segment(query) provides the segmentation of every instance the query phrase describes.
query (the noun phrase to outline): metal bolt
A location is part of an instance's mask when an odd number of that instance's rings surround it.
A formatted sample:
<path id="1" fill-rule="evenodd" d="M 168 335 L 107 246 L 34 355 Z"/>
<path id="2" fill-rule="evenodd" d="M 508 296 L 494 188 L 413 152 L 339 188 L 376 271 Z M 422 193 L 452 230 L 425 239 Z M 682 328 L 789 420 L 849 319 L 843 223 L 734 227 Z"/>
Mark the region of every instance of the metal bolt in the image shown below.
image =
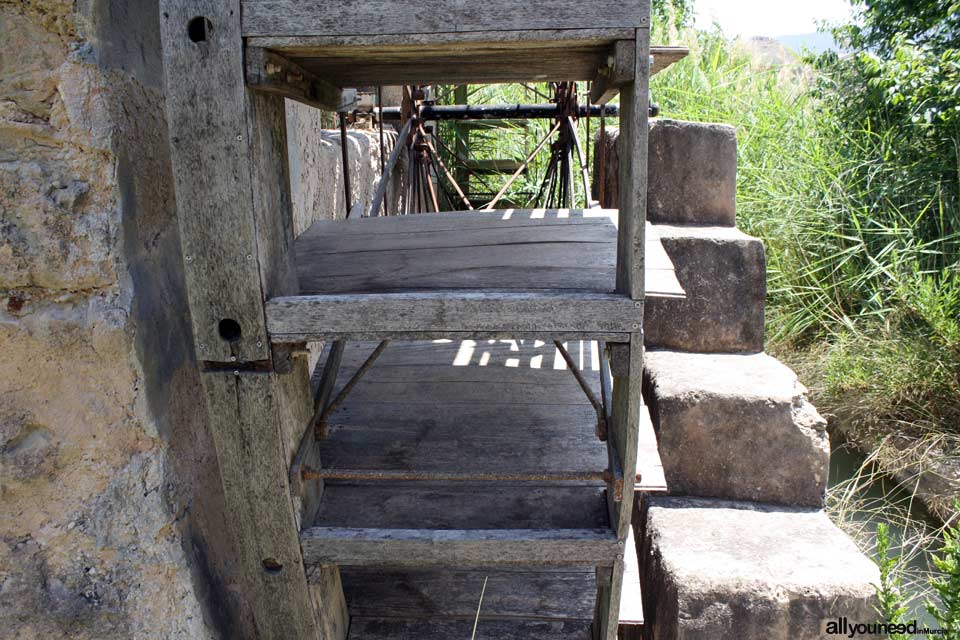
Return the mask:
<path id="1" fill-rule="evenodd" d="M 206 350 L 206 348 L 205 344 L 201 343 L 199 344 L 199 348 L 201 351 Z"/>
<path id="2" fill-rule="evenodd" d="M 262 341 L 257 341 L 256 344 L 257 348 L 262 347 Z"/>
<path id="3" fill-rule="evenodd" d="M 238 371 L 240 370 L 234 370 L 234 375 L 239 377 L 240 372 Z"/>
<path id="4" fill-rule="evenodd" d="M 636 308 L 640 308 L 642 307 L 642 303 L 638 301 L 634 303 Z"/>
<path id="5" fill-rule="evenodd" d="M 635 330 L 640 328 L 640 326 L 638 323 L 634 323 L 632 326 L 633 329 Z"/>
<path id="6" fill-rule="evenodd" d="M 247 261 L 252 260 L 253 257 L 252 254 L 247 254 L 246 257 Z"/>
<path id="7" fill-rule="evenodd" d="M 622 561 L 624 557 L 623 554 L 618 554 L 616 557 L 616 559 Z"/>
<path id="8" fill-rule="evenodd" d="M 238 134 L 236 137 L 236 139 L 239 143 L 240 142 L 243 140 L 243 136 Z"/>
<path id="9" fill-rule="evenodd" d="M 621 540 L 619 540 L 618 543 L 618 545 L 622 547 L 625 546 L 625 541 Z"/>
<path id="10" fill-rule="evenodd" d="M 192 262 L 192 256 L 189 256 L 189 255 L 185 257 L 186 262 Z"/>

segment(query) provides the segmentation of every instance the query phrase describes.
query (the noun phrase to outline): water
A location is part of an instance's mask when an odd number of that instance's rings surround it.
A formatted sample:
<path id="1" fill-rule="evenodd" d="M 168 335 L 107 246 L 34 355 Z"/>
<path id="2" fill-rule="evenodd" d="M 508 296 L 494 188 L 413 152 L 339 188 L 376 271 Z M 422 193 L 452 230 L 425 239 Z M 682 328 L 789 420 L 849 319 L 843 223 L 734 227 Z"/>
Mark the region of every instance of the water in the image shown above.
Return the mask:
<path id="1" fill-rule="evenodd" d="M 830 463 L 829 486 L 832 494 L 849 492 L 856 497 L 850 502 L 857 507 L 845 511 L 845 520 L 853 526 L 862 549 L 872 557 L 875 547 L 877 525 L 882 522 L 888 523 L 894 553 L 901 552 L 908 558 L 904 566 L 905 579 L 902 592 L 908 601 L 908 619 L 915 617 L 921 625 L 936 628 L 936 624 L 923 605 L 924 597 L 931 597 L 926 586 L 926 577 L 933 568 L 930 556 L 934 550 L 925 545 L 916 546 L 915 540 L 922 534 L 933 535 L 937 528 L 918 502 L 911 499 L 911 495 L 890 478 L 869 467 L 863 472 L 864 457 L 851 447 L 840 445 L 834 447 Z M 900 546 L 906 537 L 907 545 Z"/>

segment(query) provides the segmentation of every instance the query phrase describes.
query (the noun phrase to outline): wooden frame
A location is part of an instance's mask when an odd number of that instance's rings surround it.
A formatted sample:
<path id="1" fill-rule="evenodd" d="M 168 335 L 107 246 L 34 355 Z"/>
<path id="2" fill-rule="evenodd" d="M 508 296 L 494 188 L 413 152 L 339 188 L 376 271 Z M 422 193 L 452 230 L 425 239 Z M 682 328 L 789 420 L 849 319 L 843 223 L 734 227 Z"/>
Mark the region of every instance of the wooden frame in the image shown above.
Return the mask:
<path id="1" fill-rule="evenodd" d="M 382 562 L 398 557 L 425 562 L 575 562 L 598 566 L 596 638 L 615 640 L 624 551 L 633 504 L 643 351 L 642 331 L 649 57 L 649 2 L 640 0 L 577 3 L 559 0 L 524 5 L 513 2 L 479 6 L 433 0 L 440 12 L 413 1 L 245 0 L 160 0 L 168 120 L 180 232 L 196 351 L 237 560 L 238 577 L 260 638 L 346 638 L 347 614 L 335 561 Z M 283 101 L 286 97 L 325 107 L 343 105 L 342 82 L 330 82 L 291 51 L 314 49 L 321 40 L 358 51 L 399 41 L 398 57 L 431 41 L 438 51 L 482 51 L 486 43 L 496 43 L 490 66 L 467 68 L 483 81 L 515 79 L 554 73 L 554 66 L 541 69 L 522 51 L 562 47 L 581 38 L 585 45 L 574 49 L 580 75 L 595 77 L 597 56 L 618 41 L 633 41 L 617 46 L 609 84 L 621 92 L 621 192 L 615 295 L 538 295 L 483 294 L 409 297 L 403 321 L 392 317 L 375 325 L 358 322 L 357 310 L 340 312 L 344 296 L 324 296 L 328 308 L 314 317 L 315 331 L 283 333 L 284 316 L 298 308 Z M 595 338 L 611 342 L 614 382 L 604 393 L 610 397 L 611 466 L 623 475 L 623 499 L 607 496 L 614 532 L 524 532 L 366 532 L 299 529 L 309 522 L 324 486 L 287 474 L 291 460 L 320 467 L 310 456 L 310 434 L 298 444 L 287 442 L 287 433 L 304 433 L 314 407 L 304 361 L 275 362 L 267 323 L 279 328 L 274 341 L 291 343 L 330 336 L 412 337 L 521 334 Z M 375 319 L 396 311 L 400 300 L 385 296 L 365 300 L 364 315 Z M 451 67 L 442 54 L 416 72 L 419 76 Z M 370 79 L 385 71 L 373 63 L 367 68 Z M 291 484 L 301 492 L 299 505 L 291 499 Z M 319 566 L 308 581 L 305 563 Z M 365 34 L 351 33 L 363 23 Z"/>

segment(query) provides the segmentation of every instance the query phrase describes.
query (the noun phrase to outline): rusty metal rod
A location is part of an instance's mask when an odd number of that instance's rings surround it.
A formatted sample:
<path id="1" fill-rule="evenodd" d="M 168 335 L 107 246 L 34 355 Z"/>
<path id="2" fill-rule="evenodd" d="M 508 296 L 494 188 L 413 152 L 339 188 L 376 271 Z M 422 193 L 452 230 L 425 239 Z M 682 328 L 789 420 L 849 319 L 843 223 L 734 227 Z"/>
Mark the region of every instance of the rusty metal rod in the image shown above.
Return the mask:
<path id="1" fill-rule="evenodd" d="M 602 441 L 607 440 L 607 428 L 606 413 L 602 404 L 597 398 L 589 384 L 583 376 L 578 367 L 566 349 L 561 341 L 554 341 L 555 346 L 559 350 L 567 365 L 597 413 L 597 436 Z"/>
<path id="2" fill-rule="evenodd" d="M 363 470 L 351 469 L 315 469 L 304 467 L 302 473 L 303 480 L 319 480 L 392 481 L 476 482 L 580 482 L 601 481 L 611 485 L 616 479 L 609 469 L 601 472 L 569 472 L 533 473 L 493 473 L 410 471 Z"/>
<path id="3" fill-rule="evenodd" d="M 426 137 L 424 129 L 421 124 L 421 132 L 424 133 L 424 141 L 430 151 L 433 160 L 443 171 L 448 181 L 453 187 L 458 195 L 469 210 L 473 210 L 471 203 L 464 193 L 461 188 L 448 169 L 437 151 Z"/>
<path id="4" fill-rule="evenodd" d="M 374 364 L 377 359 L 383 352 L 389 344 L 390 340 L 383 340 L 376 348 L 345 385 L 338 395 L 322 409 L 318 418 L 315 422 L 315 429 L 319 438 L 325 438 L 327 422 L 330 416 L 339 408 L 349 395 L 352 390 L 364 375 Z"/>
<path id="5" fill-rule="evenodd" d="M 527 166 L 560 127 L 562 121 L 558 121 L 547 134 L 538 144 L 534 150 L 527 157 L 516 171 L 488 205 L 483 208 L 487 210 L 492 210 L 513 183 L 523 172 Z"/>

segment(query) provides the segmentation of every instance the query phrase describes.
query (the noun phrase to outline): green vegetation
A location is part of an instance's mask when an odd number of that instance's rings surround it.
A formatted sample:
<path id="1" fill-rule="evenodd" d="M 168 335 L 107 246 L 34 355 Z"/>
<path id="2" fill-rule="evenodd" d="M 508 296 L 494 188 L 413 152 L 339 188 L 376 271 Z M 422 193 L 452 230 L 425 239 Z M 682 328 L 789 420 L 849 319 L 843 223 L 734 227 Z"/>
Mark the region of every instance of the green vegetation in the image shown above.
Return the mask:
<path id="1" fill-rule="evenodd" d="M 880 570 L 880 582 L 876 587 L 878 602 L 876 609 L 882 620 L 891 625 L 895 625 L 908 622 L 907 618 L 908 608 L 904 603 L 901 587 L 901 579 L 898 572 L 899 557 L 891 553 L 891 545 L 889 529 L 886 524 L 879 524 L 876 533 L 876 556 L 875 560 Z M 906 638 L 906 634 L 891 634 L 891 640 L 902 640 Z"/>
<path id="2" fill-rule="evenodd" d="M 960 639 L 960 526 L 945 527 L 942 533 L 942 549 L 940 555 L 933 555 L 935 570 L 927 579 L 929 589 L 936 598 L 925 598 L 924 606 L 931 619 L 933 628 L 941 629 L 944 633 L 942 637 Z M 889 527 L 884 523 L 877 527 L 874 559 L 880 570 L 880 582 L 875 586 L 878 602 L 876 609 L 882 620 L 892 625 L 908 624 L 913 620 L 902 585 L 905 559 L 903 555 L 893 551 L 895 544 Z M 890 634 L 891 640 L 902 640 L 913 636 L 909 634 Z"/>
<path id="3" fill-rule="evenodd" d="M 767 61 L 746 43 L 731 43 L 718 32 L 672 31 L 675 38 L 691 46 L 691 57 L 653 79 L 653 91 L 665 116 L 694 120 L 727 122 L 737 126 L 739 143 L 738 223 L 745 231 L 766 239 L 769 271 L 768 348 L 797 367 L 814 392 L 818 406 L 853 439 L 869 448 L 896 441 L 898 454 L 888 455 L 885 463 L 905 466 L 916 457 L 901 454 L 905 441 L 918 443 L 914 450 L 952 456 L 960 453 L 960 116 L 960 21 L 957 4 L 875 0 L 858 4 L 860 25 L 836 28 L 836 36 L 851 55 L 826 54 L 815 60 L 784 65 Z M 661 35 L 669 31 L 661 21 Z"/>
<path id="4" fill-rule="evenodd" d="M 937 621 L 939 628 L 945 631 L 948 638 L 960 638 L 960 526 L 945 531 L 942 555 L 934 555 L 933 560 L 940 575 L 931 579 L 931 585 L 940 602 L 926 601 L 926 608 L 930 615 Z"/>

